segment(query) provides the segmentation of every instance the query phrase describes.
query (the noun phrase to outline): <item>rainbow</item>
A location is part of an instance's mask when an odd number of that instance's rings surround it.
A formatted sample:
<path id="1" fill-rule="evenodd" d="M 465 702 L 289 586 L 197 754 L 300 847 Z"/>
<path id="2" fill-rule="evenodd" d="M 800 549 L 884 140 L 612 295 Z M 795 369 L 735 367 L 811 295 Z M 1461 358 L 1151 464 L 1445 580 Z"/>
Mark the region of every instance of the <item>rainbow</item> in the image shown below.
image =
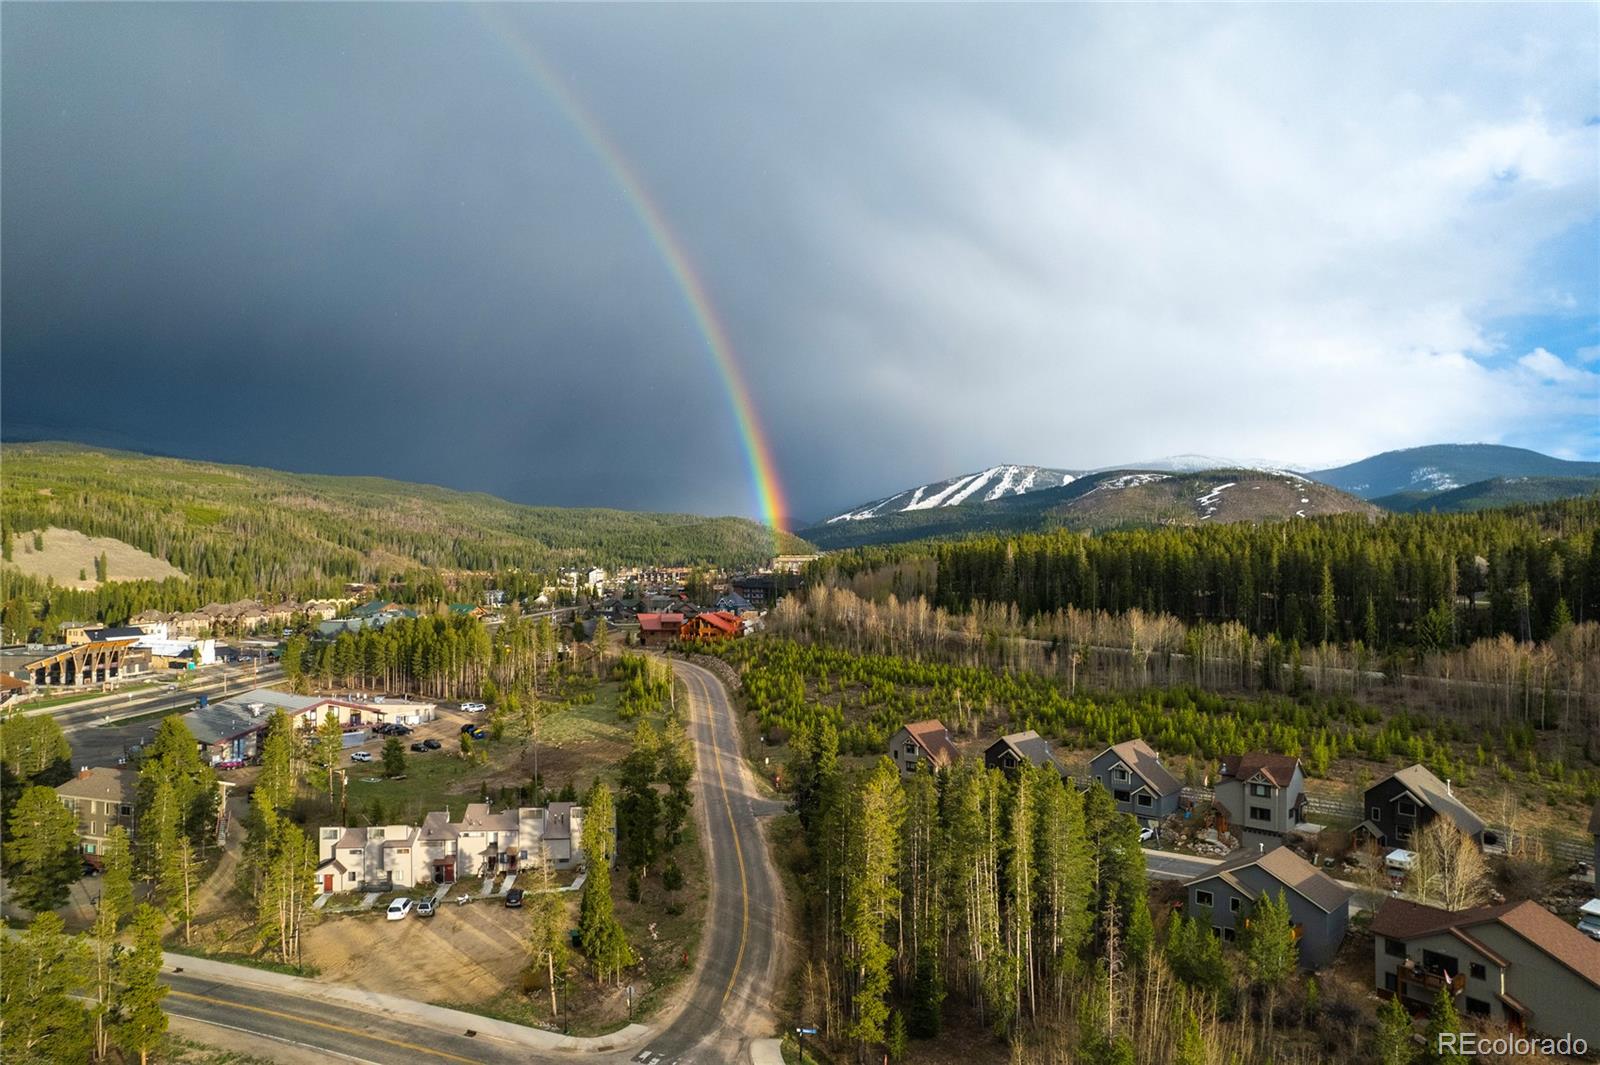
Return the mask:
<path id="1" fill-rule="evenodd" d="M 774 533 L 775 553 L 781 553 L 780 533 L 786 532 L 787 502 L 767 437 L 760 424 L 752 395 L 725 328 L 687 251 L 637 172 L 599 122 L 569 88 L 532 43 L 492 12 L 497 5 L 470 5 L 551 98 L 611 176 L 645 230 L 683 296 L 721 380 L 735 418 L 752 481 L 759 513 Z"/>

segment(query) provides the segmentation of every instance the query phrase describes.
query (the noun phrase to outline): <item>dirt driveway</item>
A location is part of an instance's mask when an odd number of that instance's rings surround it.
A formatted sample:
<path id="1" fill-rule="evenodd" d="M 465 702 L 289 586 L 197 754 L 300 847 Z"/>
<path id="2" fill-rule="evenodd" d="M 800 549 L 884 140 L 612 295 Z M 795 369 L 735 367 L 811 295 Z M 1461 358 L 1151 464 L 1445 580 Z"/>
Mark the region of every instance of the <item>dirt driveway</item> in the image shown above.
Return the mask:
<path id="1" fill-rule="evenodd" d="M 507 910 L 499 899 L 479 900 L 463 907 L 449 902 L 432 918 L 411 917 L 390 923 L 381 912 L 358 915 L 329 915 L 308 932 L 302 942 L 304 963 L 318 968 L 324 980 L 431 1002 L 486 1000 L 520 985 L 520 974 L 529 963 L 526 910 Z"/>

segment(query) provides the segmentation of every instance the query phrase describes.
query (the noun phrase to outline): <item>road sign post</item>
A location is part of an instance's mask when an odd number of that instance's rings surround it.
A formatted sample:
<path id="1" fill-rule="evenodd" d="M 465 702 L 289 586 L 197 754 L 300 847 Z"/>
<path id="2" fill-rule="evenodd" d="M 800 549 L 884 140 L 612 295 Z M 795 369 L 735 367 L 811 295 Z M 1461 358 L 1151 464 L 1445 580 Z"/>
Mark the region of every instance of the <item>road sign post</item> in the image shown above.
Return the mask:
<path id="1" fill-rule="evenodd" d="M 797 1040 L 801 1065 L 805 1065 L 804 1038 L 807 1035 L 816 1035 L 819 1030 L 815 1027 L 798 1026 L 794 1029 L 797 1035 Z"/>

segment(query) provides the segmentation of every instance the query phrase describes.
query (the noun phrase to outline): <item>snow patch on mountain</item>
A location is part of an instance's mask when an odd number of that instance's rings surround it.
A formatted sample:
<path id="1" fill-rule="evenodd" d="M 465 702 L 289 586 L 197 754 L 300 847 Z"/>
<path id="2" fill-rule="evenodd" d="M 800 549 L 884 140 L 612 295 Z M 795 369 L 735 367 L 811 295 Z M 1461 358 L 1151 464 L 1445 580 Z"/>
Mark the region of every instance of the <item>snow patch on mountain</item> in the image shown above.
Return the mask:
<path id="1" fill-rule="evenodd" d="M 1045 488 L 1054 488 L 1072 483 L 1078 476 L 1070 471 L 1023 465 L 997 465 L 978 472 L 910 489 L 827 519 L 825 523 L 866 520 L 893 513 L 934 509 L 939 507 L 958 506 L 970 500 L 995 501 L 1006 497 L 1022 495 Z"/>
<path id="2" fill-rule="evenodd" d="M 1104 480 L 1095 486 L 1090 492 L 1106 489 L 1118 490 L 1156 482 L 1169 479 L 1169 474 L 1163 473 L 1135 473 L 1121 475 Z"/>
<path id="3" fill-rule="evenodd" d="M 1447 491 L 1460 487 L 1459 483 L 1447 473 L 1434 466 L 1422 466 L 1412 470 L 1410 476 L 1410 485 L 1424 491 Z"/>

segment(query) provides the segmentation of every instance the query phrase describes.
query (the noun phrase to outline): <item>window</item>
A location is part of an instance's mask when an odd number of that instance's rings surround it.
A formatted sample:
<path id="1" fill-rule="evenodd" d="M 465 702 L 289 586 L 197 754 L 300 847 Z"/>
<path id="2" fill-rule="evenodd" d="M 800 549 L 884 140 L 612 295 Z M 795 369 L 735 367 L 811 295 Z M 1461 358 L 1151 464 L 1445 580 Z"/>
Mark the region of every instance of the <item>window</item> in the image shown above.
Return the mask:
<path id="1" fill-rule="evenodd" d="M 1214 937 L 1220 938 L 1223 930 L 1220 926 L 1212 926 L 1212 930 Z"/>
<path id="2" fill-rule="evenodd" d="M 1397 991 L 1397 973 L 1390 972 L 1385 974 L 1384 981 L 1385 989 L 1392 992 Z"/>
<path id="3" fill-rule="evenodd" d="M 1271 787 L 1267 785 L 1254 783 L 1250 785 L 1250 795 L 1258 797 L 1263 797 L 1270 796 L 1272 791 Z"/>
<path id="4" fill-rule="evenodd" d="M 357 874 L 353 871 L 348 873 L 348 881 L 354 882 L 357 878 Z"/>
<path id="5" fill-rule="evenodd" d="M 1468 996 L 1465 1001 L 1466 1011 L 1469 1015 L 1486 1017 L 1491 1015 L 1491 1009 L 1489 1003 Z"/>
<path id="6" fill-rule="evenodd" d="M 119 814 L 122 816 L 132 816 L 132 806 L 128 804 L 121 804 L 119 807 Z"/>
<path id="7" fill-rule="evenodd" d="M 1405 842 L 1409 841 L 1411 834 L 1410 828 L 1404 825 L 1398 825 L 1396 831 L 1396 837 L 1398 842 Z"/>
<path id="8" fill-rule="evenodd" d="M 1470 963 L 1470 975 L 1472 979 L 1479 980 L 1487 980 L 1486 967 L 1482 963 Z"/>
<path id="9" fill-rule="evenodd" d="M 1369 818 L 1375 822 L 1380 822 L 1382 817 L 1382 811 L 1380 807 L 1376 806 L 1369 807 Z"/>
<path id="10" fill-rule="evenodd" d="M 1385 938 L 1385 952 L 1387 956 L 1398 958 L 1405 958 L 1407 955 L 1406 944 L 1402 941 L 1391 938 Z"/>
<path id="11" fill-rule="evenodd" d="M 1222 937 L 1225 942 L 1233 943 L 1236 939 L 1236 931 L 1232 928 L 1224 928 L 1222 931 Z"/>
<path id="12" fill-rule="evenodd" d="M 1252 821 L 1272 821 L 1272 812 L 1270 808 L 1257 806 L 1250 808 L 1249 816 Z"/>
<path id="13" fill-rule="evenodd" d="M 1196 890 L 1195 895 L 1195 902 L 1197 906 L 1212 906 L 1214 903 L 1214 897 L 1211 891 Z"/>
<path id="14" fill-rule="evenodd" d="M 1401 798 L 1396 805 L 1396 811 L 1398 815 L 1410 817 L 1415 815 L 1417 811 L 1416 805 L 1408 799 Z"/>
<path id="15" fill-rule="evenodd" d="M 1136 797 L 1138 806 L 1144 807 L 1148 807 L 1152 805 L 1152 800 L 1150 795 L 1146 792 L 1141 791 Z"/>
<path id="16" fill-rule="evenodd" d="M 907 742 L 904 746 L 905 754 L 909 757 L 914 757 L 916 753 L 916 745 L 912 742 Z"/>
<path id="17" fill-rule="evenodd" d="M 1114 801 L 1125 803 L 1130 801 L 1130 792 L 1126 789 L 1118 789 L 1113 791 Z"/>
<path id="18" fill-rule="evenodd" d="M 1237 914 L 1241 912 L 1242 906 L 1241 900 L 1237 897 L 1230 897 L 1230 909 L 1232 913 Z"/>
<path id="19" fill-rule="evenodd" d="M 1112 774 L 1113 779 L 1120 782 L 1127 782 L 1129 779 L 1129 774 L 1126 768 L 1119 766 L 1113 769 Z"/>

